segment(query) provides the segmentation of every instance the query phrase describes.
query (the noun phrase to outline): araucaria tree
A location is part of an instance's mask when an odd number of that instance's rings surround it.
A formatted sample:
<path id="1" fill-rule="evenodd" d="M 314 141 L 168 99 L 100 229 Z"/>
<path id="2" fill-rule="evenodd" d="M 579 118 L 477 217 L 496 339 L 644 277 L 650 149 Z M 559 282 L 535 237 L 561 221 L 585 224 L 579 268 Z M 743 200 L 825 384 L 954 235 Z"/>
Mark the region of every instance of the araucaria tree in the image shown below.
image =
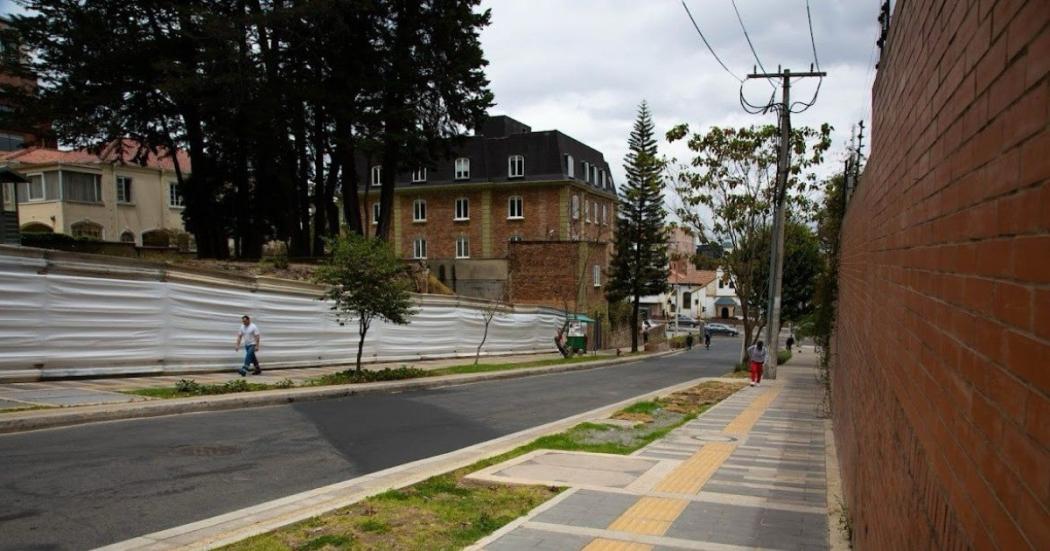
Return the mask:
<path id="1" fill-rule="evenodd" d="M 624 166 L 626 174 L 626 183 L 619 187 L 619 203 L 614 252 L 610 266 L 606 296 L 612 302 L 627 299 L 632 302 L 631 325 L 631 352 L 638 351 L 640 297 L 663 293 L 667 288 L 668 244 L 663 196 L 663 171 L 666 164 L 658 156 L 653 123 L 647 104 L 643 101 L 628 141 L 629 149 Z"/>
<path id="2" fill-rule="evenodd" d="M 397 258 L 392 248 L 387 242 L 351 233 L 328 241 L 331 254 L 324 264 L 319 267 L 314 276 L 314 281 L 329 286 L 322 298 L 332 301 L 331 308 L 341 326 L 354 321 L 358 324 L 359 342 L 356 360 L 356 370 L 360 373 L 363 347 L 367 332 L 375 320 L 402 325 L 408 324 L 414 312 L 410 291 L 413 286 L 404 266 Z"/>
<path id="3" fill-rule="evenodd" d="M 669 142 L 689 137 L 687 144 L 696 156 L 679 173 L 674 187 L 683 205 L 676 210 L 679 218 L 693 229 L 703 242 L 721 245 L 727 252 L 717 261 L 733 284 L 741 305 L 746 343 L 754 343 L 765 321 L 766 286 L 755 285 L 756 274 L 763 270 L 768 274 L 769 246 L 763 247 L 761 236 L 771 226 L 779 144 L 779 129 L 773 125 L 737 129 L 713 127 L 704 134 L 689 134 L 688 126 L 683 124 L 667 132 Z M 817 190 L 817 177 L 810 170 L 823 161 L 823 155 L 830 145 L 830 126 L 825 124 L 819 129 L 805 127 L 793 129 L 791 135 L 792 160 L 786 188 L 785 201 L 789 219 L 804 221 L 812 216 L 813 205 L 806 195 Z"/>

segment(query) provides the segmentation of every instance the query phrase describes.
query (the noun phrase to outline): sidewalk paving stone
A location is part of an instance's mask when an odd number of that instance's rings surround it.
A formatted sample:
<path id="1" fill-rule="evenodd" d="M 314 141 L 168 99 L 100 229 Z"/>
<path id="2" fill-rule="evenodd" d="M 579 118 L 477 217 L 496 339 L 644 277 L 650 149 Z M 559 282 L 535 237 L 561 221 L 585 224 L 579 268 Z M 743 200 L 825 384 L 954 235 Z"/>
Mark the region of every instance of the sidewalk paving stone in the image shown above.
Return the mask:
<path id="1" fill-rule="evenodd" d="M 726 549 L 760 548 L 789 550 L 829 548 L 825 439 L 827 421 L 817 416 L 823 393 L 815 377 L 813 361 L 780 366 L 778 380 L 743 389 L 699 417 L 629 456 L 649 459 L 660 463 L 630 484 L 572 486 L 570 496 L 514 522 L 475 545 L 472 549 L 511 550 L 538 549 Z M 541 459 L 534 470 L 516 473 L 517 482 L 526 483 L 549 479 Z M 504 466 L 496 465 L 486 471 L 499 472 Z"/>

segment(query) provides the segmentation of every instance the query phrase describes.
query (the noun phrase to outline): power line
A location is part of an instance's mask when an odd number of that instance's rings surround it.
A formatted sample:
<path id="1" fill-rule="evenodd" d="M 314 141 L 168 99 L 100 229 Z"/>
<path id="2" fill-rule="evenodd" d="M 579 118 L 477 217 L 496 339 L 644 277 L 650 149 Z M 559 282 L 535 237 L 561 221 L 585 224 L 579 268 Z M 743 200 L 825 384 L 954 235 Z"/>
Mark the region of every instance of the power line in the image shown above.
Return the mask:
<path id="1" fill-rule="evenodd" d="M 716 60 L 726 72 L 739 82 L 743 82 L 743 80 L 730 70 L 727 66 L 715 52 L 706 38 L 700 29 L 684 0 L 682 0 L 682 4 L 694 27 L 705 45 Z"/>
<path id="2" fill-rule="evenodd" d="M 763 73 L 767 72 L 758 55 L 756 50 L 753 45 L 735 0 L 731 0 L 732 6 L 736 14 L 737 18 L 750 49 L 759 67 Z M 772 79 L 767 79 L 771 86 L 776 90 L 776 85 Z"/>
<path id="3" fill-rule="evenodd" d="M 817 57 L 817 40 L 813 33 L 813 16 L 810 11 L 810 0 L 805 0 L 805 20 L 810 26 L 810 45 L 813 46 L 813 62 L 817 67 L 817 71 L 820 71 L 820 58 Z M 817 103 L 817 99 L 820 95 L 820 85 L 824 83 L 824 79 L 822 76 L 817 82 L 817 87 L 813 92 L 813 98 L 807 102 L 794 102 L 790 107 L 784 106 L 794 113 L 800 113 L 813 106 Z M 796 111 L 796 105 L 803 106 Z"/>

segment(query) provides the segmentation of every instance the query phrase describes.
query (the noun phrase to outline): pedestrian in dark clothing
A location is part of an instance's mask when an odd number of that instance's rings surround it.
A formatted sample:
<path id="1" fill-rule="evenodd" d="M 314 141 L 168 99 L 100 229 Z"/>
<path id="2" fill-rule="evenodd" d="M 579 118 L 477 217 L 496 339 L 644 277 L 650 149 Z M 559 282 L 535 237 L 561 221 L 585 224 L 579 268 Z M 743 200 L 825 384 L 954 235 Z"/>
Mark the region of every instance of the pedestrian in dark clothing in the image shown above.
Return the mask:
<path id="1" fill-rule="evenodd" d="M 789 352 L 792 352 L 792 348 L 795 343 L 795 340 L 793 336 L 789 336 L 786 341 L 786 345 Z"/>

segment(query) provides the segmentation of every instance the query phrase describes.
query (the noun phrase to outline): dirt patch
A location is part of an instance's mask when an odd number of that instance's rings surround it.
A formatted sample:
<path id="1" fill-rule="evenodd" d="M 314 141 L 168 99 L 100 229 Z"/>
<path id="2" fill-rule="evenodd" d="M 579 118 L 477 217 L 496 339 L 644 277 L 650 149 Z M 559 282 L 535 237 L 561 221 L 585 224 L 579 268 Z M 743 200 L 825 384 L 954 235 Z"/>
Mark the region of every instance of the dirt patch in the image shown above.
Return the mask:
<path id="1" fill-rule="evenodd" d="M 651 423 L 653 420 L 653 415 L 646 413 L 639 413 L 625 412 L 621 411 L 616 413 L 611 417 L 614 419 L 629 421 L 636 423 Z"/>
<path id="2" fill-rule="evenodd" d="M 705 406 L 713 405 L 744 387 L 742 383 L 730 383 L 713 381 L 704 383 L 688 389 L 674 393 L 660 400 L 660 402 L 666 410 L 679 413 L 688 414 L 695 413 Z"/>

